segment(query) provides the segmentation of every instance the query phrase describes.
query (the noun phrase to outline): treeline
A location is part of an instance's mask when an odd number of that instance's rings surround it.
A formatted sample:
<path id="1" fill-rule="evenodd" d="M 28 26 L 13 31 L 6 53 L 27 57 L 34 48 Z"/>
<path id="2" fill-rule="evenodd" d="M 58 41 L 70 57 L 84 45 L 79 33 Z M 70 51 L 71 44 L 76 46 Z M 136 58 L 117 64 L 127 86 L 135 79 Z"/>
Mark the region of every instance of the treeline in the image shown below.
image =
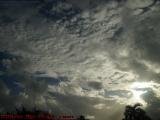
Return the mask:
<path id="1" fill-rule="evenodd" d="M 56 117 L 58 116 L 55 116 L 50 113 L 43 111 L 35 109 L 31 110 L 27 110 L 25 107 L 21 107 L 21 109 L 19 108 L 20 109 L 15 108 L 16 112 L 12 113 L 1 114 L 0 119 L 1 120 L 88 120 L 90 119 L 86 119 L 85 116 L 81 115 L 79 116 L 75 116 L 63 115 Z M 121 120 L 152 120 L 141 107 L 142 105 L 138 103 L 132 106 L 130 105 L 127 105 L 125 108 L 124 114 L 124 118 Z"/>
<path id="2" fill-rule="evenodd" d="M 90 119 L 86 119 L 85 116 L 81 115 L 80 116 L 66 115 L 57 115 L 57 116 L 45 111 L 38 110 L 35 108 L 32 110 L 28 110 L 24 107 L 23 106 L 20 108 L 15 108 L 15 112 L 11 113 L 7 112 L 7 113 L 0 114 L 0 120 L 88 120 Z"/>

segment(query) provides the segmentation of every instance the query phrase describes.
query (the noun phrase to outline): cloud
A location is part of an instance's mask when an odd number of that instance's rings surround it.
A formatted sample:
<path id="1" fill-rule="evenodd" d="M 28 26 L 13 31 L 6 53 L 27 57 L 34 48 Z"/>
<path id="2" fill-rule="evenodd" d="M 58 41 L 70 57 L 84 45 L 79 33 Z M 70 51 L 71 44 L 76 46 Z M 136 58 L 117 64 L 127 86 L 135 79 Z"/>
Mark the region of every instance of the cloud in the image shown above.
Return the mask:
<path id="1" fill-rule="evenodd" d="M 131 91 L 123 90 L 119 90 L 107 91 L 106 89 L 106 94 L 105 92 L 106 96 L 111 97 L 118 96 L 124 98 L 122 97 L 131 98 L 132 96 L 132 92 Z"/>
<path id="2" fill-rule="evenodd" d="M 156 94 L 153 90 L 149 90 L 146 94 L 143 95 L 144 100 L 148 103 L 148 105 L 146 109 L 148 114 L 154 119 L 159 119 L 160 118 L 159 115 L 160 109 L 159 111 L 160 104 L 160 100 L 158 96 L 156 96 Z"/>
<path id="3" fill-rule="evenodd" d="M 132 99 L 132 91 L 130 87 L 134 82 L 150 82 L 151 80 L 155 82 L 155 86 L 150 88 L 159 95 L 157 87 L 159 83 L 159 35 L 158 10 L 157 6 L 141 15 L 138 14 L 134 15 L 135 10 L 124 4 L 121 4 L 116 1 L 108 1 L 104 0 L 100 1 L 94 0 L 77 1 L 69 0 L 63 1 L 45 1 L 43 2 L 25 6 L 12 7 L 8 9 L 5 7 L 1 8 L 2 11 L 0 15 L 3 18 L 0 22 L 0 51 L 0 78 L 2 83 L 0 83 L 3 89 L 2 96 L 4 96 L 2 101 L 0 101 L 2 109 L 9 109 L 16 105 L 23 104 L 29 108 L 36 106 L 42 109 L 51 110 L 58 114 L 59 113 L 65 112 L 77 114 L 83 114 L 93 116 L 97 119 L 119 119 L 122 115 L 124 107 L 128 100 Z M 152 101 L 158 104 L 158 96 L 157 99 Z M 143 98 L 147 102 L 153 103 L 146 98 Z M 146 95 L 155 97 L 148 92 Z M 9 102 L 10 98 L 14 100 L 10 104 Z M 151 105 L 149 109 L 153 109 L 155 107 Z"/>
<path id="4" fill-rule="evenodd" d="M 88 85 L 92 88 L 98 90 L 102 89 L 103 87 L 101 82 L 91 81 L 87 83 L 89 84 Z"/>

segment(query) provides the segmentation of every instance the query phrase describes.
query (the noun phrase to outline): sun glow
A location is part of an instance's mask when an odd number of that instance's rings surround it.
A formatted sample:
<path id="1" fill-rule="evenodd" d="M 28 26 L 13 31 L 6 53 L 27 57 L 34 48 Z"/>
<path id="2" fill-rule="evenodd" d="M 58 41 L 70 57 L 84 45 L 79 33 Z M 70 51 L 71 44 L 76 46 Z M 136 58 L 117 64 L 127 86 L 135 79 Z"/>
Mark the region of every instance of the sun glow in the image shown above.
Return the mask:
<path id="1" fill-rule="evenodd" d="M 141 89 L 151 87 L 152 82 L 134 82 L 131 86 L 132 89 Z"/>
<path id="2" fill-rule="evenodd" d="M 133 95 L 131 99 L 131 103 L 140 103 L 144 106 L 148 105 L 147 104 L 141 97 L 141 95 L 142 95 L 148 91 L 143 91 L 131 90 L 131 91 Z"/>
<path id="3" fill-rule="evenodd" d="M 139 102 L 140 103 L 144 105 L 142 106 L 146 106 L 148 104 L 140 97 L 144 94 L 147 93 L 147 88 L 151 88 L 153 83 L 151 82 L 134 82 L 131 86 L 130 84 L 130 89 L 133 95 L 131 99 L 131 103 L 135 103 Z"/>

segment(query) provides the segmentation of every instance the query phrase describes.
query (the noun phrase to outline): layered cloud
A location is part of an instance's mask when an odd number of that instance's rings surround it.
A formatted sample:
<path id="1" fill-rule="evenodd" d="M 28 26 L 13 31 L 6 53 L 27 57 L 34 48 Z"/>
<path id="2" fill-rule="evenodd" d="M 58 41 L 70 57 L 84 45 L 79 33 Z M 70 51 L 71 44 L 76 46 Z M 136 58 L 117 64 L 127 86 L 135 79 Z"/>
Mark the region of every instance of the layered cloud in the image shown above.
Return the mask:
<path id="1" fill-rule="evenodd" d="M 151 112 L 151 116 L 157 115 L 159 101 L 159 39 L 159 7 L 158 3 L 151 5 L 154 1 L 150 0 L 143 2 L 138 1 L 134 2 L 130 0 L 126 1 L 106 0 L 99 1 L 95 0 L 84 0 L 80 1 L 76 0 L 50 0 L 38 1 L 35 2 L 19 3 L 18 4 L 6 2 L 1 3 L 0 24 L 0 78 L 1 80 L 0 85 L 2 89 L 0 93 L 3 97 L 0 100 L 0 110 L 5 111 L 10 110 L 16 106 L 25 105 L 30 109 L 35 106 L 39 108 L 51 111 L 57 114 L 63 113 L 76 114 L 76 115 L 83 114 L 97 120 L 109 120 L 113 119 L 117 120 L 121 118 L 123 113 L 123 108 L 126 104 L 132 104 L 138 102 L 145 103 L 147 112 Z M 134 87 L 135 83 L 140 87 Z M 143 8 L 148 8 L 146 12 Z M 148 100 L 152 96 L 152 101 Z"/>

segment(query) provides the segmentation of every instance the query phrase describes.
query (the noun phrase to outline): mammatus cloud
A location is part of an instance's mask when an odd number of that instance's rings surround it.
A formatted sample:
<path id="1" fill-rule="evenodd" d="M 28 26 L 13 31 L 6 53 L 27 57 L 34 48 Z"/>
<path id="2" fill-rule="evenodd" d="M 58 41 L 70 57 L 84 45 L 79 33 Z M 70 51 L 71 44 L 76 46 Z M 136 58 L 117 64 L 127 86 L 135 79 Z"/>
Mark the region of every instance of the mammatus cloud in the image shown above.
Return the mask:
<path id="1" fill-rule="evenodd" d="M 159 106 L 159 54 L 159 5 L 157 2 L 144 12 L 140 9 L 151 5 L 153 1 L 149 0 L 142 2 L 137 0 L 134 3 L 130 0 L 126 1 L 120 0 L 101 0 L 103 1 L 91 0 L 76 1 L 70 0 L 46 0 L 33 3 L 31 2 L 26 5 L 23 3 L 12 5 L 8 2 L 1 3 L 0 24 L 0 75 L 2 90 L 0 93 L 3 97 L 0 101 L 0 110 L 5 111 L 10 110 L 16 106 L 23 104 L 30 109 L 35 106 L 39 108 L 51 111 L 57 114 L 61 113 L 82 114 L 89 116 L 94 116 L 95 119 L 108 120 L 114 119 L 117 120 L 122 116 L 124 106 L 128 103 L 132 104 L 141 101 L 147 104 L 145 109 L 152 111 L 151 116 L 156 116 L 158 109 L 155 105 Z M 138 88 L 133 85 L 137 84 L 141 87 Z M 148 100 L 152 97 L 152 101 Z M 8 101 L 12 98 L 12 102 Z"/>

